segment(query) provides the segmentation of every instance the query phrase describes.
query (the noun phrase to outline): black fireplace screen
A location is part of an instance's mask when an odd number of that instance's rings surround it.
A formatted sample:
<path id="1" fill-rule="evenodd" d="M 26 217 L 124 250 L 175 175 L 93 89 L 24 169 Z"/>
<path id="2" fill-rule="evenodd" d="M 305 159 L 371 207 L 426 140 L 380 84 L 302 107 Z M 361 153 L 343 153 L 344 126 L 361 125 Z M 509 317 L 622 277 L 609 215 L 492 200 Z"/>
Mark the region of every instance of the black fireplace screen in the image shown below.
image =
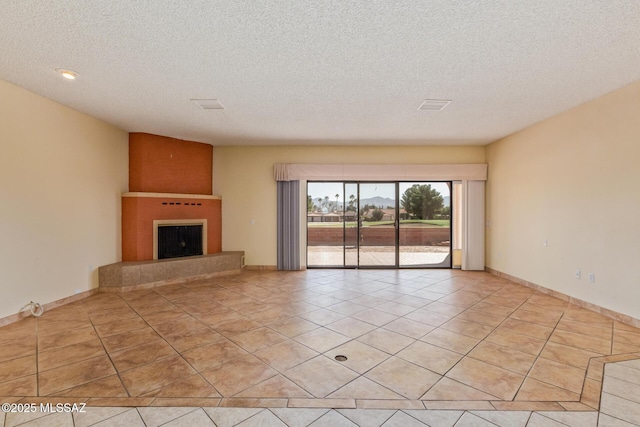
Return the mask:
<path id="1" fill-rule="evenodd" d="M 189 225 L 179 226 L 171 225 L 169 226 L 158 226 L 158 259 L 174 258 L 179 257 L 203 255 L 202 235 L 203 225 Z"/>

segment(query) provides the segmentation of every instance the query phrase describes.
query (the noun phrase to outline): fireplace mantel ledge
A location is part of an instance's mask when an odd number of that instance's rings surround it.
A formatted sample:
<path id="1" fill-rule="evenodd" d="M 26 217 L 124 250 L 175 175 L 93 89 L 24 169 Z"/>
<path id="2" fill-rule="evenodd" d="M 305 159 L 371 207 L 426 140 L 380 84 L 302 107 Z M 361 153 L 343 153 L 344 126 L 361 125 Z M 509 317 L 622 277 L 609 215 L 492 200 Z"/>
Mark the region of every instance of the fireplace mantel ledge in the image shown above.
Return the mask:
<path id="1" fill-rule="evenodd" d="M 170 193 L 139 192 L 126 192 L 122 193 L 122 197 L 134 197 L 157 198 L 171 198 L 194 199 L 204 199 L 221 200 L 223 197 L 216 195 L 192 194 Z"/>

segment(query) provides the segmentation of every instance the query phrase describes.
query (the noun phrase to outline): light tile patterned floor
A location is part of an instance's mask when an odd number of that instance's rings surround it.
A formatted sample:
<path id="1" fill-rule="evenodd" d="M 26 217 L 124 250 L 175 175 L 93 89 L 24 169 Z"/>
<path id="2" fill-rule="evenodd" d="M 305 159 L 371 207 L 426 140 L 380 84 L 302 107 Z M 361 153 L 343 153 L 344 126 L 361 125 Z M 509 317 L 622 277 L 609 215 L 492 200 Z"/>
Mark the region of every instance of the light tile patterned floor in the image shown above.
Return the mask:
<path id="1" fill-rule="evenodd" d="M 496 417 L 521 415 L 531 425 L 568 424 L 550 415 L 565 410 L 589 423 L 599 407 L 604 366 L 607 370 L 600 417 L 602 425 L 640 425 L 640 415 L 618 415 L 638 404 L 638 389 L 628 383 L 638 369 L 633 360 L 640 358 L 640 330 L 485 273 L 450 270 L 310 270 L 302 272 L 247 272 L 235 277 L 120 294 L 100 294 L 0 329 L 0 394 L 4 402 L 87 402 L 93 406 L 113 406 L 119 408 L 99 409 L 110 417 L 158 426 L 145 417 L 173 416 L 176 423 L 216 422 L 215 414 L 231 411 L 222 407 L 255 407 L 250 415 L 236 422 L 300 425 L 380 425 L 438 424 L 423 417 L 450 417 L 458 425 L 501 424 Z M 8 414 L 4 426 L 15 425 L 14 414 Z M 334 360 L 338 354 L 348 356 L 344 363 Z M 144 406 L 172 406 L 162 411 Z"/>
<path id="2" fill-rule="evenodd" d="M 83 413 L 46 413 L 38 412 L 26 414 L 10 413 L 0 415 L 0 426 L 8 427 L 21 426 L 29 427 L 42 426 L 145 426 L 149 427 L 164 426 L 264 426 L 328 426 L 332 427 L 349 426 L 454 427 L 493 427 L 497 426 L 510 427 L 597 427 L 640 426 L 640 360 L 608 363 L 604 373 L 604 389 L 600 414 L 596 411 L 515 411 L 481 410 L 470 411 L 454 410 L 335 409 L 323 408 L 233 408 L 211 407 L 87 407 Z"/>

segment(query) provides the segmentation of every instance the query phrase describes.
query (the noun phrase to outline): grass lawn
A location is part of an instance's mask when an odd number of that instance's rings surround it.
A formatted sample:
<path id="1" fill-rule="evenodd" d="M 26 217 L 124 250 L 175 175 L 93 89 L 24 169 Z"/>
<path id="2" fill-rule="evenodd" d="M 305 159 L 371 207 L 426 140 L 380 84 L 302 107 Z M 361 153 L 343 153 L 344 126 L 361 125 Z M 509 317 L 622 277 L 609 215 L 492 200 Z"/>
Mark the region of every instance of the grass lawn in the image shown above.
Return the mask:
<path id="1" fill-rule="evenodd" d="M 429 225 L 439 227 L 449 227 L 450 225 L 450 220 L 446 219 L 442 219 L 444 220 L 401 220 L 401 224 L 418 224 Z"/>
<path id="2" fill-rule="evenodd" d="M 449 227 L 450 220 L 401 220 L 401 226 L 411 225 L 415 225 L 419 227 Z M 309 222 L 306 224 L 310 227 L 325 227 L 329 228 L 338 227 L 343 227 L 343 222 Z M 383 226 L 394 225 L 394 221 L 364 221 L 362 224 L 363 227 L 374 226 Z M 356 227 L 356 221 L 346 221 L 346 227 Z"/>

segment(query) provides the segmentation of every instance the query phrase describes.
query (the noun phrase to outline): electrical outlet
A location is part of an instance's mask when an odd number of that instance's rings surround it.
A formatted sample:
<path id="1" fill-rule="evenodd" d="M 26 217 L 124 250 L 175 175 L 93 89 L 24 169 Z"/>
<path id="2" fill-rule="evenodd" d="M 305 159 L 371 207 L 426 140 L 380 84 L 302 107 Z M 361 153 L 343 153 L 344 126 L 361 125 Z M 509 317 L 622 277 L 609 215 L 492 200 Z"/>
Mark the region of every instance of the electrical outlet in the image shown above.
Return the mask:
<path id="1" fill-rule="evenodd" d="M 548 240 L 546 239 L 544 239 L 543 244 L 544 247 L 547 247 L 548 245 Z"/>
<path id="2" fill-rule="evenodd" d="M 589 282 L 594 283 L 595 283 L 595 273 L 590 273 L 589 272 L 588 277 Z"/>
<path id="3" fill-rule="evenodd" d="M 575 278 L 579 280 L 580 278 L 581 280 L 581 271 L 579 270 L 577 270 L 575 274 Z"/>

